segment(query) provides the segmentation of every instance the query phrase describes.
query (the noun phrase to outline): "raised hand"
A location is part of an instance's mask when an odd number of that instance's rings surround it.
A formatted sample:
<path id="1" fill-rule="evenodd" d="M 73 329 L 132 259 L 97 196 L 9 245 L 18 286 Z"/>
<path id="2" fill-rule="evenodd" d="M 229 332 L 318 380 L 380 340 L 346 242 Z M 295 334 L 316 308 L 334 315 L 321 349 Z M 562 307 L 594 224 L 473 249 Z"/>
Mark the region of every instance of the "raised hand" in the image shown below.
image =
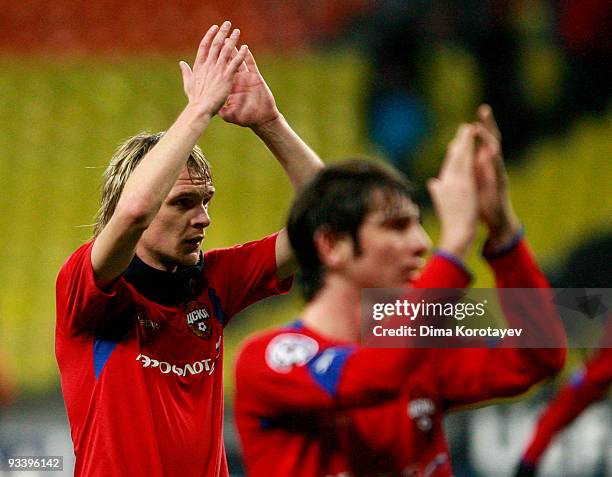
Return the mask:
<path id="1" fill-rule="evenodd" d="M 231 91 L 225 104 L 219 112 L 219 116 L 228 122 L 242 126 L 256 129 L 279 118 L 280 114 L 278 110 L 272 93 L 261 74 L 251 52 L 247 50 L 244 62 L 234 77 Z"/>
<path id="2" fill-rule="evenodd" d="M 454 138 L 449 144 L 438 178 L 430 179 L 427 184 L 441 225 L 441 235 L 439 247 L 456 255 L 461 258 L 465 257 L 475 237 L 478 223 L 478 195 L 474 171 L 475 149 L 475 129 L 473 125 L 463 124 L 459 128 Z"/>
<path id="3" fill-rule="evenodd" d="M 180 68 L 182 73 L 184 90 L 190 105 L 200 108 L 202 113 L 212 116 L 218 112 L 225 102 L 231 90 L 234 78 L 248 51 L 246 45 L 241 46 L 239 50 L 235 50 L 240 34 L 240 30 L 234 29 L 230 35 L 231 23 L 227 20 L 220 28 L 216 25 L 212 26 L 202 39 L 192 68 L 184 61 L 180 61 Z"/>
<path id="4" fill-rule="evenodd" d="M 477 111 L 478 121 L 474 123 L 477 140 L 475 154 L 475 172 L 478 189 L 479 215 L 489 228 L 490 238 L 493 246 L 502 244 L 513 237 L 520 228 L 520 223 L 513 209 L 508 190 L 508 179 L 504 164 L 501 147 L 501 136 L 491 109 L 489 105 L 481 105 Z"/>

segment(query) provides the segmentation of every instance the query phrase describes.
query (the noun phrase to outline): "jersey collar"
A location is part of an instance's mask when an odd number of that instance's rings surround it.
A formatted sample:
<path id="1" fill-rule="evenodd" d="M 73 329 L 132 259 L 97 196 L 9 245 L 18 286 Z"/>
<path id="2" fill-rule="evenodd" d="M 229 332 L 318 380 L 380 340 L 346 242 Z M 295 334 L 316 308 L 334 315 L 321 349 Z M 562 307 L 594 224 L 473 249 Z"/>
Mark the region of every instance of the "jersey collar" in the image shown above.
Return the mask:
<path id="1" fill-rule="evenodd" d="M 199 295 L 203 288 L 204 256 L 200 251 L 200 260 L 196 266 L 179 266 L 175 272 L 168 272 L 156 269 L 148 265 L 135 255 L 123 276 L 127 282 L 131 284 L 145 297 L 164 306 L 175 306 Z"/>

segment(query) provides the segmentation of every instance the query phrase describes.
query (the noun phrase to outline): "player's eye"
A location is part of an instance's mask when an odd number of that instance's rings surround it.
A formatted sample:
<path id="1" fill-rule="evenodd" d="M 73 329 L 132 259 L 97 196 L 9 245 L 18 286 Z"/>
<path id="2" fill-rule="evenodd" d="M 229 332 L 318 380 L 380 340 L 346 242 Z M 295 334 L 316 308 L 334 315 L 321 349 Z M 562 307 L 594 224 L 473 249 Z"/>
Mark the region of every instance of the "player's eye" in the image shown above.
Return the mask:
<path id="1" fill-rule="evenodd" d="M 405 230 L 411 225 L 412 221 L 410 218 L 400 218 L 398 219 L 394 219 L 390 221 L 389 220 L 388 227 L 391 229 L 397 231 L 403 231 Z"/>

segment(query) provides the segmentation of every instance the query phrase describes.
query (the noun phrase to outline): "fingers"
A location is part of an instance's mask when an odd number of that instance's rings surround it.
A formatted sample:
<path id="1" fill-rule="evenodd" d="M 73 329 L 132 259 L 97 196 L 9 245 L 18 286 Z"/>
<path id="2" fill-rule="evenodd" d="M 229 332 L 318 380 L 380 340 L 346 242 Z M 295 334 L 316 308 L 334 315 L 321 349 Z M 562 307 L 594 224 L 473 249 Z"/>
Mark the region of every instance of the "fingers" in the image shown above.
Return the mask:
<path id="1" fill-rule="evenodd" d="M 427 181 L 426 185 L 432 199 L 435 205 L 437 206 L 438 198 L 439 194 L 438 192 L 439 190 L 440 180 L 436 178 L 431 178 Z"/>
<path id="2" fill-rule="evenodd" d="M 249 71 L 253 71 L 259 74 L 261 74 L 260 73 L 254 58 L 250 50 L 249 50 L 246 55 L 245 61 L 247 68 L 248 66 Z"/>
<path id="3" fill-rule="evenodd" d="M 239 71 L 246 72 L 250 71 L 249 70 L 249 69 L 246 64 L 247 63 L 243 61 L 240 65 L 239 67 Z M 231 55 L 232 60 L 238 53 L 238 48 L 234 47 L 234 48 Z"/>
<path id="4" fill-rule="evenodd" d="M 492 170 L 497 172 L 497 174 L 504 174 L 505 169 L 502 154 L 500 141 L 498 137 L 496 136 L 480 122 L 478 122 L 473 124 L 476 136 L 482 143 L 482 148 L 483 153 L 478 153 L 479 161 L 477 165 L 476 163 L 477 168 L 486 168 L 487 171 Z"/>
<path id="5" fill-rule="evenodd" d="M 232 53 L 236 46 L 238 39 L 240 36 L 240 29 L 234 29 L 229 37 L 229 38 L 224 39 L 224 43 L 221 49 L 216 63 L 220 65 L 226 64 L 232 55 Z"/>
<path id="6" fill-rule="evenodd" d="M 249 51 L 247 45 L 242 45 L 238 51 L 231 60 L 228 65 L 226 71 L 232 74 L 238 71 L 244 63 Z"/>
<path id="7" fill-rule="evenodd" d="M 472 174 L 474 162 L 475 134 L 475 130 L 472 125 L 462 124 L 458 129 L 454 138 L 449 144 L 444 162 L 442 166 L 440 176 L 451 173 L 465 173 Z"/>
<path id="8" fill-rule="evenodd" d="M 214 36 L 210 45 L 207 57 L 207 61 L 208 61 L 214 64 L 216 63 L 220 52 L 222 48 L 225 44 L 225 40 L 230 30 L 231 24 L 229 21 L 225 21 Z"/>
<path id="9" fill-rule="evenodd" d="M 218 25 L 211 26 L 202 39 L 199 46 L 194 63 L 194 69 L 202 65 L 207 59 L 212 41 L 219 29 Z"/>
<path id="10" fill-rule="evenodd" d="M 501 142 L 501 134 L 498 127 L 493 114 L 492 108 L 486 104 L 482 104 L 477 111 L 477 115 L 478 119 L 489 132 Z"/>
<path id="11" fill-rule="evenodd" d="M 500 149 L 500 145 L 498 137 L 493 134 L 489 129 L 485 127 L 483 123 L 477 122 L 472 124 L 476 137 L 486 145 L 494 150 L 495 153 L 498 153 Z"/>
<path id="12" fill-rule="evenodd" d="M 475 172 L 475 176 L 477 183 L 481 185 L 486 184 L 495 184 L 497 175 L 497 166 L 496 162 L 490 160 L 490 156 L 484 155 L 476 155 Z"/>
<path id="13" fill-rule="evenodd" d="M 180 61 L 179 66 L 181 71 L 183 82 L 184 91 L 187 96 L 189 95 L 188 88 L 188 83 L 192 73 L 190 66 L 184 61 Z"/>

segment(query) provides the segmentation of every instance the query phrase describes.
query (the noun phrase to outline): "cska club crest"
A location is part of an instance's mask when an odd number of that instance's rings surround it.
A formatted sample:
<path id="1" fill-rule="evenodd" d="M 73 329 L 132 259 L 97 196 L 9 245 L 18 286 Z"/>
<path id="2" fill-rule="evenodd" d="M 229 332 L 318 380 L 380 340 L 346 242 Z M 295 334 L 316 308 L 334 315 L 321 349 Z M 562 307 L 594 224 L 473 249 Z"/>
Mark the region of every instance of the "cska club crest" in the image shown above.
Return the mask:
<path id="1" fill-rule="evenodd" d="M 210 339 L 212 332 L 212 325 L 210 319 L 210 314 L 206 308 L 205 305 L 197 301 L 193 301 L 186 304 L 185 308 L 186 322 L 190 330 L 198 337 L 206 340 Z"/>

